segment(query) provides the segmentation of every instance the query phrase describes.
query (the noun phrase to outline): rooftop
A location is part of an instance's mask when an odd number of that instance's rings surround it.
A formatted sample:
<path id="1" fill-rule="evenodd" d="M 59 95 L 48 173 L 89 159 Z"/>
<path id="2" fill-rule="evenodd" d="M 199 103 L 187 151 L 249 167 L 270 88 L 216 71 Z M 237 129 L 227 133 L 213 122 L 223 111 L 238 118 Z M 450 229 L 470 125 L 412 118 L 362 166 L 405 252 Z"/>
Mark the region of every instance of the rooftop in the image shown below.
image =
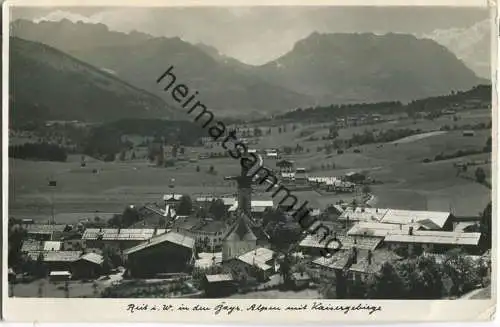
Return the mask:
<path id="1" fill-rule="evenodd" d="M 374 250 L 380 244 L 383 239 L 382 237 L 360 236 L 349 236 L 341 235 L 337 236 L 337 241 L 329 242 L 333 238 L 328 237 L 320 242 L 321 238 L 317 235 L 308 235 L 300 242 L 299 246 L 306 247 L 320 248 L 324 248 L 328 242 L 328 248 L 333 250 L 342 249 L 349 249 L 355 247 L 361 250 Z"/>
<path id="2" fill-rule="evenodd" d="M 183 195 L 181 194 L 166 194 L 163 196 L 163 200 L 165 201 L 172 200 L 176 201 L 180 200 Z"/>
<path id="3" fill-rule="evenodd" d="M 154 236 L 155 232 L 154 228 L 147 229 L 133 228 L 125 228 L 121 229 L 113 228 L 105 228 L 101 229 L 95 228 L 90 228 L 85 230 L 83 236 L 82 234 L 82 239 L 87 240 L 94 240 L 98 239 L 98 236 L 102 236 L 102 240 L 135 240 L 137 241 L 146 240 Z M 165 229 L 157 229 L 156 231 L 157 235 L 160 234 L 165 233 Z"/>
<path id="4" fill-rule="evenodd" d="M 63 232 L 66 227 L 66 225 L 62 224 L 30 224 L 25 226 L 28 233 L 37 234 L 49 234 L 55 232 Z"/>
<path id="5" fill-rule="evenodd" d="M 104 262 L 104 259 L 102 255 L 95 253 L 88 253 L 81 256 L 80 260 L 83 260 L 100 265 Z"/>
<path id="6" fill-rule="evenodd" d="M 141 251 L 148 248 L 161 244 L 165 242 L 169 242 L 186 248 L 193 249 L 196 241 L 192 238 L 178 233 L 173 232 L 169 232 L 154 237 L 145 242 L 133 247 L 126 250 L 124 252 L 126 255 Z"/>
<path id="7" fill-rule="evenodd" d="M 27 239 L 23 241 L 21 248 L 21 252 L 39 251 L 43 250 L 43 241 L 39 241 L 30 239 Z"/>
<path id="8" fill-rule="evenodd" d="M 266 248 L 258 248 L 248 252 L 238 257 L 239 260 L 253 266 L 255 265 L 259 268 L 265 271 L 272 268 L 272 266 L 268 265 L 267 262 L 273 259 L 274 251 Z"/>
<path id="9" fill-rule="evenodd" d="M 81 254 L 81 251 L 48 251 L 43 253 L 44 258 L 43 262 L 73 262 L 79 259 Z"/>
<path id="10" fill-rule="evenodd" d="M 386 224 L 395 224 L 408 225 L 418 223 L 425 228 L 430 229 L 442 229 L 452 214 L 448 212 L 426 211 L 392 209 L 372 208 L 365 208 L 355 207 L 357 208 L 348 207 L 342 214 L 339 219 L 345 220 L 371 222 L 378 222 Z"/>
<path id="11" fill-rule="evenodd" d="M 57 251 L 61 250 L 62 244 L 62 242 L 54 241 L 45 241 L 43 245 L 43 250 L 46 251 Z"/>
<path id="12" fill-rule="evenodd" d="M 196 260 L 194 266 L 197 268 L 204 269 L 212 267 L 214 264 L 217 265 L 222 263 L 222 252 L 219 252 L 215 253 L 198 253 L 199 259 Z"/>
<path id="13" fill-rule="evenodd" d="M 457 232 L 435 231 L 414 231 L 412 236 L 407 233 L 396 233 L 396 232 L 388 234 L 385 238 L 385 242 L 412 243 L 442 244 L 453 245 L 478 245 L 481 235 L 480 233 L 463 233 Z"/>
<path id="14" fill-rule="evenodd" d="M 311 263 L 327 268 L 334 269 L 343 270 L 347 265 L 351 256 L 351 252 L 349 251 L 342 250 L 342 251 L 335 252 L 334 254 L 329 257 L 325 257 L 323 256 L 316 259 Z"/>
<path id="15" fill-rule="evenodd" d="M 206 278 L 209 283 L 217 282 L 232 281 L 233 281 L 233 278 L 231 274 L 217 274 L 215 275 L 206 275 Z"/>
<path id="16" fill-rule="evenodd" d="M 251 203 L 251 207 L 252 211 L 256 211 L 261 210 L 266 208 L 270 208 L 274 207 L 274 203 L 273 200 L 252 200 Z M 238 202 L 236 202 L 227 210 L 230 212 L 236 211 L 238 208 Z"/>
<path id="17" fill-rule="evenodd" d="M 368 257 L 370 254 L 368 254 L 363 257 L 358 253 L 357 263 L 351 265 L 348 271 L 352 271 L 366 273 L 375 273 L 379 271 L 384 263 L 396 261 L 402 259 L 393 252 L 383 249 L 379 249 L 381 250 L 376 250 L 371 253 L 371 263 L 369 263 Z"/>
<path id="18" fill-rule="evenodd" d="M 423 222 L 428 220 L 434 223 L 440 228 L 444 226 L 451 214 L 448 212 L 426 211 L 403 210 L 393 209 L 389 209 L 380 222 L 386 223 L 401 224 L 409 224 L 413 222 Z"/>
<path id="19" fill-rule="evenodd" d="M 347 207 L 338 219 L 344 220 L 357 221 L 379 221 L 383 218 L 386 213 L 388 209 L 374 208 L 362 208 L 358 207 L 354 208 L 353 207 Z"/>

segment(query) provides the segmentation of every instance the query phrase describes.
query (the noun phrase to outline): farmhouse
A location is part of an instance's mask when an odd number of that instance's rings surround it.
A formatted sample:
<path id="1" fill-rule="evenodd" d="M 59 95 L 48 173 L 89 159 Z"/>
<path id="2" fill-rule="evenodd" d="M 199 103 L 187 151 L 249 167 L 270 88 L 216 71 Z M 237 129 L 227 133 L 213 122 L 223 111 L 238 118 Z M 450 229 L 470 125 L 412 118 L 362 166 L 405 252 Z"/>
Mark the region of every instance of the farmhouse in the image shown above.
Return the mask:
<path id="1" fill-rule="evenodd" d="M 47 252 L 43 252 L 43 261 L 46 265 L 49 271 L 71 271 L 74 262 L 80 258 L 81 252 L 79 251 L 51 251 Z"/>
<path id="2" fill-rule="evenodd" d="M 88 253 L 83 255 L 72 264 L 72 273 L 75 278 L 96 278 L 100 276 L 102 272 L 103 264 L 104 261 L 103 256 L 95 253 Z"/>
<path id="3" fill-rule="evenodd" d="M 195 241 L 193 238 L 174 232 L 169 232 L 154 237 L 142 243 L 124 251 L 125 259 L 125 266 L 127 267 L 129 275 L 135 277 L 152 277 L 158 274 L 165 273 L 174 273 L 185 272 L 190 264 L 194 262 L 194 249 Z"/>
<path id="4" fill-rule="evenodd" d="M 276 273 L 275 256 L 275 252 L 267 248 L 258 247 L 247 252 L 223 264 L 236 272 L 240 272 L 256 278 L 259 280 L 267 280 L 271 275 Z"/>

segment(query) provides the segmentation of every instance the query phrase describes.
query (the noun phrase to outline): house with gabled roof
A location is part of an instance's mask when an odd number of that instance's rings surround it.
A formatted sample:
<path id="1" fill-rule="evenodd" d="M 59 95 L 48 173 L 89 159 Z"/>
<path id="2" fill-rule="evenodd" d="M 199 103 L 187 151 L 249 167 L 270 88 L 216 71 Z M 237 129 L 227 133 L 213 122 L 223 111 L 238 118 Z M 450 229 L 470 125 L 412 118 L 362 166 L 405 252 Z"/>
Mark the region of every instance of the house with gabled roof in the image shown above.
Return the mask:
<path id="1" fill-rule="evenodd" d="M 124 251 L 124 260 L 130 276 L 137 277 L 152 277 L 159 274 L 177 273 L 186 272 L 194 261 L 195 257 L 194 251 L 195 245 L 195 241 L 193 238 L 174 232 L 163 233 Z"/>

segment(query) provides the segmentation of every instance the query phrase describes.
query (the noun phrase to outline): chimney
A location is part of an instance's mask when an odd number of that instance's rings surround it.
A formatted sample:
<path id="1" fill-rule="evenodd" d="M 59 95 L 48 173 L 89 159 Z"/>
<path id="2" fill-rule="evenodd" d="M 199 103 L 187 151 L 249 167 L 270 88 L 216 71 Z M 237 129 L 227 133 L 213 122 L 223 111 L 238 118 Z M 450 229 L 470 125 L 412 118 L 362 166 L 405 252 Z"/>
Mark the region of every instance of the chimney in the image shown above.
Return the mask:
<path id="1" fill-rule="evenodd" d="M 367 257 L 368 265 L 371 265 L 372 263 L 372 257 L 373 255 L 371 250 L 368 250 L 368 255 Z"/>
<path id="2" fill-rule="evenodd" d="M 410 226 L 408 231 L 408 235 L 413 235 L 413 226 Z"/>

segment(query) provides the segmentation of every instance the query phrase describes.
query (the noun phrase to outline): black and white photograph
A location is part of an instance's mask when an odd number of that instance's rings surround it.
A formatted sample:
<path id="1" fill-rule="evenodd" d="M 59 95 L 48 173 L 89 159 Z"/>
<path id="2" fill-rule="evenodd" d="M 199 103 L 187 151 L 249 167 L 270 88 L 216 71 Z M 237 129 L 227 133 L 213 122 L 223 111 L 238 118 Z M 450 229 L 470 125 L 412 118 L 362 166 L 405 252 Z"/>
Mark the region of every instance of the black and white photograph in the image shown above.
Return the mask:
<path id="1" fill-rule="evenodd" d="M 494 9 L 488 7 L 398 6 L 181 6 L 171 7 L 83 6 L 35 6 L 10 6 L 3 42 L 8 45 L 8 102 L 8 121 L 3 123 L 8 144 L 8 174 L 4 176 L 8 194 L 4 271 L 8 272 L 8 298 L 183 299 L 213 299 L 308 300 L 307 309 L 328 311 L 329 300 L 480 300 L 496 298 L 492 284 L 493 211 L 495 124 L 492 109 Z M 139 301 L 129 305 L 124 312 L 142 309 Z M 378 311 L 361 303 L 356 310 Z M 254 306 L 255 312 L 274 309 Z"/>

